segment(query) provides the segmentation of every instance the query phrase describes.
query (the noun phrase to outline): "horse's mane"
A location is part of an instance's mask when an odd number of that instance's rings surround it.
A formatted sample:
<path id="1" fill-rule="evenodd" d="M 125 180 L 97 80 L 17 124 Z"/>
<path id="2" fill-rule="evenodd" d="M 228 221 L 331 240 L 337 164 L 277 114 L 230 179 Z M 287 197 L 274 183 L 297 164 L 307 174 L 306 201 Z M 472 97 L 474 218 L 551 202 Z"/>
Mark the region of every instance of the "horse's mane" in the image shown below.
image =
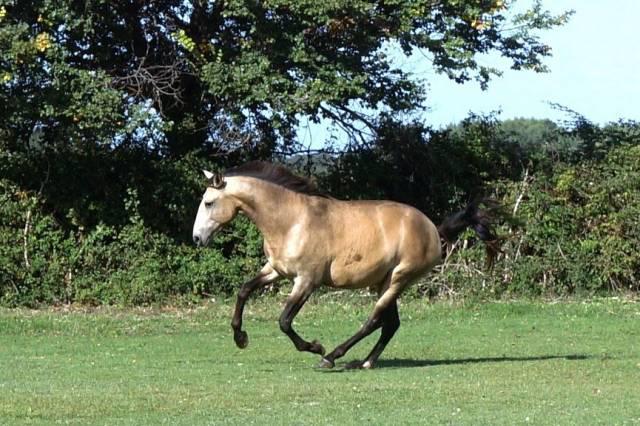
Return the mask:
<path id="1" fill-rule="evenodd" d="M 327 195 L 318 190 L 316 186 L 309 180 L 293 173 L 283 166 L 262 161 L 251 161 L 239 166 L 228 169 L 224 172 L 224 176 L 243 176 L 255 178 L 269 182 L 299 193 L 317 196 L 328 197 Z"/>

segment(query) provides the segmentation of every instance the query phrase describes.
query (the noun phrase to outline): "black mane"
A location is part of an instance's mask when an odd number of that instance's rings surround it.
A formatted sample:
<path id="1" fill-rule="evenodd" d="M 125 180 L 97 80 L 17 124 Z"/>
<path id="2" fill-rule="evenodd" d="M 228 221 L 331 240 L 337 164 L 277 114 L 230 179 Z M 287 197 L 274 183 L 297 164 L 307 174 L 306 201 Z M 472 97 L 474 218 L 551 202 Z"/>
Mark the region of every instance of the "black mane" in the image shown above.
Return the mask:
<path id="1" fill-rule="evenodd" d="M 224 172 L 224 176 L 245 176 L 260 179 L 286 188 L 299 193 L 317 196 L 327 197 L 327 195 L 319 191 L 315 185 L 307 179 L 296 175 L 283 166 L 262 161 L 251 161 L 239 166 L 228 169 Z"/>

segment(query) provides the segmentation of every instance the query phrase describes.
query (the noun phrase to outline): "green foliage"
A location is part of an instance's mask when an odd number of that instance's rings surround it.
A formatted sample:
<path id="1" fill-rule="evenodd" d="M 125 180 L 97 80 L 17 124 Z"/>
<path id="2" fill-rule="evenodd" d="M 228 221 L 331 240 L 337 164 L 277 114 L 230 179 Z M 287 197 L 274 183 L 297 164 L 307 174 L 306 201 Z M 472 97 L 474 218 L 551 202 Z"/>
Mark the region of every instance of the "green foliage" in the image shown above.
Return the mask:
<path id="1" fill-rule="evenodd" d="M 413 204 L 438 221 L 478 193 L 494 193 L 508 206 L 519 200 L 518 218 L 523 228 L 506 227 L 505 255 L 494 273 L 478 277 L 481 251 L 476 248 L 456 254 L 438 277 L 418 290 L 431 294 L 484 291 L 494 294 L 551 294 L 638 290 L 637 163 L 638 123 L 622 121 L 599 127 L 576 112 L 560 107 L 571 116 L 564 127 L 537 120 L 498 121 L 495 116 L 472 116 L 455 126 L 438 131 L 394 118 L 423 106 L 425 85 L 399 70 L 385 52 L 398 47 L 408 55 L 418 49 L 432 60 L 434 70 L 460 82 L 475 79 L 484 87 L 497 70 L 481 66 L 477 55 L 493 51 L 509 59 L 514 68 L 546 71 L 542 61 L 551 51 L 538 39 L 537 31 L 563 25 L 571 13 L 553 16 L 536 1 L 530 9 L 514 16 L 506 2 L 465 0 L 436 2 L 421 0 L 387 2 L 271 0 L 263 2 L 230 1 L 212 3 L 175 1 L 145 2 L 0 1 L 0 303 L 11 306 L 68 303 L 150 304 L 230 292 L 262 265 L 261 240 L 254 226 L 241 219 L 219 236 L 211 250 L 196 250 L 190 244 L 190 229 L 202 187 L 200 168 L 217 169 L 255 158 L 268 158 L 296 147 L 295 129 L 300 117 L 331 120 L 347 129 L 372 128 L 376 137 L 351 146 L 339 159 L 328 158 L 318 179 L 332 195 L 347 198 L 389 198 Z M 385 111 L 370 120 L 357 111 Z M 463 237 L 473 246 L 473 236 Z"/>
<path id="2" fill-rule="evenodd" d="M 384 122 L 372 149 L 348 152 L 337 159 L 324 156 L 316 178 L 335 197 L 393 199 L 417 206 L 437 223 L 480 191 L 499 200 L 508 212 L 508 220 L 498 228 L 504 251 L 491 271 L 483 270 L 484 251 L 472 232 L 463 234 L 452 255 L 432 274 L 413 288 L 414 295 L 495 298 L 523 295 L 540 296 L 640 291 L 639 225 L 640 145 L 637 123 L 623 122 L 593 128 L 586 143 L 574 128 L 565 129 L 538 121 L 500 122 L 493 117 L 473 117 L 452 128 L 436 131 L 417 124 L 405 125 L 391 120 Z M 263 265 L 262 242 L 257 229 L 242 217 L 217 236 L 211 249 L 197 250 L 190 242 L 191 225 L 203 187 L 199 169 L 212 167 L 194 154 L 168 162 L 158 155 L 150 162 L 138 162 L 147 179 L 137 180 L 125 166 L 150 153 L 134 150 L 119 152 L 107 177 L 80 160 L 68 188 L 51 187 L 50 180 L 63 170 L 50 169 L 42 179 L 41 192 L 25 190 L 9 180 L 0 180 L 0 303 L 8 306 L 70 303 L 135 305 L 195 300 L 212 295 L 229 295 Z M 3 173 L 19 164 L 10 154 L 3 152 Z M 580 147 L 588 144 L 603 147 L 588 157 Z M 98 150 L 95 161 L 108 161 L 113 158 Z M 46 198 L 56 196 L 60 213 Z M 552 151 L 559 155 L 545 161 L 544 156 Z"/>
<path id="3" fill-rule="evenodd" d="M 423 107 L 425 84 L 402 72 L 385 52 L 398 46 L 408 55 L 418 48 L 433 59 L 434 68 L 460 82 L 475 78 L 484 86 L 497 71 L 481 67 L 476 57 L 492 50 L 508 58 L 515 67 L 543 70 L 542 61 L 550 52 L 537 38 L 537 31 L 563 25 L 568 15 L 552 16 L 535 3 L 530 11 L 514 18 L 504 1 L 395 1 L 378 4 L 363 0 L 322 2 L 291 0 L 202 2 L 198 1 L 116 2 L 32 1 L 0 0 L 0 178 L 2 190 L 0 302 L 7 305 L 80 302 L 87 303 L 149 304 L 184 295 L 202 295 L 228 290 L 261 264 L 260 238 L 248 223 L 238 221 L 211 251 L 197 252 L 189 244 L 193 214 L 202 190 L 200 168 L 219 169 L 251 159 L 267 159 L 296 147 L 295 129 L 301 116 L 316 121 L 328 119 L 353 130 L 368 120 L 356 111 L 363 109 L 389 112 L 371 123 L 381 123 L 380 148 L 369 155 L 381 174 L 389 172 L 389 164 L 400 164 L 407 172 L 415 169 L 406 158 L 412 149 L 397 148 L 393 130 L 402 126 L 386 118 Z M 443 191 L 426 207 L 457 205 L 470 183 L 459 173 L 446 198 Z M 448 180 L 437 164 L 449 158 L 445 141 L 429 163 L 437 179 L 427 182 L 433 188 Z M 418 124 L 404 134 L 421 146 L 425 132 Z M 387 195 L 389 189 L 370 184 L 369 191 L 352 196 Z M 421 190 L 399 193 L 404 201 L 423 199 Z M 471 180 L 475 186 L 482 183 L 484 162 Z M 408 173 L 391 187 L 404 188 Z M 466 153 L 462 137 L 453 146 Z M 477 149 L 490 148 L 484 135 Z M 351 193 L 349 187 L 335 194 Z"/>
<path id="4" fill-rule="evenodd" d="M 398 122 L 387 116 L 383 117 L 377 130 L 377 137 L 370 148 L 354 151 L 340 157 L 333 168 L 325 174 L 323 183 L 329 188 L 331 193 L 346 198 L 357 198 L 390 199 L 407 203 L 417 207 L 438 221 L 484 190 L 485 183 L 498 179 L 517 179 L 522 171 L 522 166 L 537 148 L 525 150 L 501 129 L 501 124 L 494 115 L 484 116 L 472 115 L 458 125 L 442 130 L 429 129 L 417 122 L 407 124 Z"/>
<path id="5" fill-rule="evenodd" d="M 0 206 L 2 210 L 0 217 L 0 297 L 2 304 L 31 304 L 43 300 L 50 300 L 64 290 L 63 284 L 65 260 L 64 255 L 60 252 L 70 248 L 62 232 L 55 228 L 53 220 L 42 214 L 38 208 L 38 199 L 5 181 L 0 181 Z M 32 247 L 37 248 L 37 252 L 29 251 Z"/>
<path id="6" fill-rule="evenodd" d="M 523 225 L 519 228 L 503 228 L 502 233 L 505 238 L 502 257 L 490 273 L 480 273 L 481 283 L 477 277 L 482 254 L 479 248 L 453 257 L 451 262 L 457 262 L 459 267 L 444 265 L 449 272 L 447 279 L 438 278 L 438 282 L 449 281 L 448 286 L 454 288 L 457 293 L 466 294 L 470 291 L 488 295 L 532 295 L 602 294 L 612 292 L 637 292 L 640 288 L 640 258 L 637 254 L 640 249 L 640 224 L 637 219 L 640 212 L 640 144 L 623 145 L 610 151 L 602 161 L 591 161 L 561 168 L 549 177 L 541 173 L 534 176 L 526 187 L 517 182 L 507 182 L 499 189 L 504 205 L 513 206 L 518 198 L 522 197 L 517 212 L 517 218 Z"/>
<path id="7" fill-rule="evenodd" d="M 69 233 L 64 231 L 51 216 L 43 213 L 37 196 L 22 191 L 2 180 L 0 236 L 0 304 L 11 306 L 19 305 L 34 306 L 75 302 L 88 304 L 146 305 L 180 299 L 194 300 L 214 294 L 229 293 L 261 267 L 261 239 L 255 227 L 245 220 L 237 220 L 228 231 L 218 236 L 210 250 L 198 250 L 193 246 L 179 243 L 147 226 L 137 211 L 139 204 L 135 191 L 131 191 L 126 203 L 131 212 L 130 223 L 120 228 L 98 223 L 90 232 Z"/>
<path id="8" fill-rule="evenodd" d="M 176 157 L 198 149 L 209 152 L 234 150 L 239 139 L 249 139 L 252 148 L 264 145 L 269 153 L 276 142 L 286 147 L 295 142 L 295 128 L 301 115 L 316 121 L 323 118 L 345 123 L 359 121 L 355 106 L 374 109 L 382 107 L 395 112 L 414 110 L 424 99 L 423 83 L 402 72 L 385 53 L 387 46 L 399 46 L 408 55 L 418 48 L 431 57 L 434 68 L 460 82 L 475 78 L 484 86 L 499 71 L 483 67 L 477 61 L 478 55 L 494 51 L 509 59 L 515 68 L 543 69 L 542 61 L 549 55 L 549 47 L 541 43 L 536 32 L 564 25 L 570 13 L 553 16 L 536 1 L 528 12 L 513 17 L 506 2 L 474 0 L 435 2 L 425 0 L 395 1 L 379 4 L 364 0 L 323 2 L 292 0 L 203 2 L 170 0 L 155 2 L 99 2 L 47 1 L 25 2 L 3 0 L 0 29 L 0 133 L 12 143 L 12 150 L 20 150 L 37 128 L 47 148 L 71 145 L 85 152 L 102 143 L 122 145 L 146 145 L 151 134 L 163 152 Z M 140 118 L 141 105 L 147 118 Z"/>

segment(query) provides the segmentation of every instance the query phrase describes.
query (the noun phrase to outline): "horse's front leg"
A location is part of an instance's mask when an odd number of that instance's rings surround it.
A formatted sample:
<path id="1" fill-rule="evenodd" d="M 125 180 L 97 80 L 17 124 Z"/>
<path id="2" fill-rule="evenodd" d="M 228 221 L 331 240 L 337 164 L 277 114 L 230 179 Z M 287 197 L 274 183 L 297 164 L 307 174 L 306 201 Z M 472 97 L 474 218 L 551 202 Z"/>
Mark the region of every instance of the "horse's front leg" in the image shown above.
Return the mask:
<path id="1" fill-rule="evenodd" d="M 265 286 L 276 281 L 280 278 L 280 275 L 267 263 L 256 277 L 249 281 L 243 284 L 238 294 L 235 308 L 231 324 L 231 326 L 234 332 L 234 341 L 239 348 L 245 348 L 248 344 L 248 336 L 246 332 L 242 330 L 242 319 L 244 307 L 247 300 L 251 293 L 260 287 Z"/>
<path id="2" fill-rule="evenodd" d="M 280 329 L 289 337 L 294 344 L 297 350 L 302 351 L 306 351 L 322 355 L 324 355 L 325 351 L 324 347 L 316 340 L 309 342 L 300 337 L 295 331 L 292 326 L 293 320 L 309 297 L 314 289 L 313 283 L 309 280 L 298 277 L 294 281 L 294 285 L 290 294 L 287 299 L 284 309 L 279 320 Z"/>

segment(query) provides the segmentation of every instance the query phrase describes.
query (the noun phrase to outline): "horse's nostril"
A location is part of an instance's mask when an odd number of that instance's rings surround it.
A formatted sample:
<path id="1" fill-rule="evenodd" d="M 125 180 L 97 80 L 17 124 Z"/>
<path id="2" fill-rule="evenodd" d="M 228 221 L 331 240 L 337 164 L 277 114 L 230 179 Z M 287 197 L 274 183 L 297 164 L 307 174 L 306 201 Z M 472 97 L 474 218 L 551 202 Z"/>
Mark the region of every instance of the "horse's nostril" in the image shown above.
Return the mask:
<path id="1" fill-rule="evenodd" d="M 199 236 L 195 235 L 193 236 L 193 240 L 196 245 L 200 245 L 200 241 L 201 241 Z"/>

